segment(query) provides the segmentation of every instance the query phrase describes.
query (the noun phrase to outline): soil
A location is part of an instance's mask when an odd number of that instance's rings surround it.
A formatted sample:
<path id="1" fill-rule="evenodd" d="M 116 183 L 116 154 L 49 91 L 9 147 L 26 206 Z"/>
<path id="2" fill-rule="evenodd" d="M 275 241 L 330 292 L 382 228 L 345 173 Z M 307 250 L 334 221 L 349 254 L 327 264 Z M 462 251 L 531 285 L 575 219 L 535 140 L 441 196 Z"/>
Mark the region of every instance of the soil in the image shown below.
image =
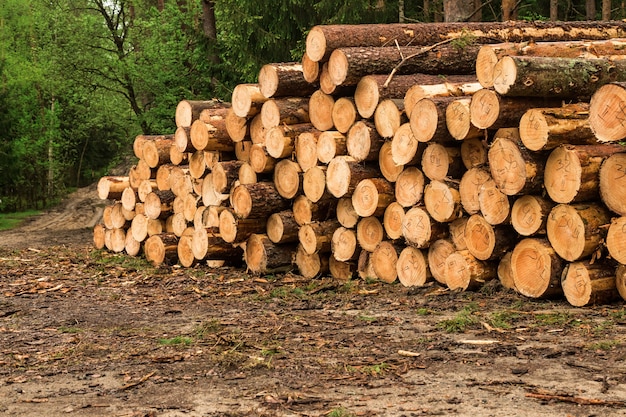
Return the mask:
<path id="1" fill-rule="evenodd" d="M 243 268 L 151 266 L 142 259 L 93 249 L 91 231 L 104 207 L 93 187 L 81 190 L 56 209 L 28 221 L 18 229 L 0 234 L 0 415 L 15 416 L 443 416 L 626 416 L 626 312 L 623 301 L 595 307 L 573 308 L 564 300 L 530 300 L 491 282 L 477 292 L 451 292 L 434 283 L 419 289 L 362 280 L 339 282 L 326 277 L 310 280 L 289 272 L 256 276 L 246 274 Z"/>

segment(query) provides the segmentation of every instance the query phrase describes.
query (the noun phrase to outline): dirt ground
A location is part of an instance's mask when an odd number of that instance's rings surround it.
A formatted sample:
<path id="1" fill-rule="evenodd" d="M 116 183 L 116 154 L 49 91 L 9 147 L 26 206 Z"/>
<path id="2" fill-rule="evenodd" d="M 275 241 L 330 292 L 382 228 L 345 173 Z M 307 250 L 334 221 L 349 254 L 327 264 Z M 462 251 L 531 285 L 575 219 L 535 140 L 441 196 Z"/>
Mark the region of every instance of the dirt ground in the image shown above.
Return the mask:
<path id="1" fill-rule="evenodd" d="M 103 206 L 92 189 L 82 189 L 55 210 L 31 220 L 16 231 L 0 232 L 0 415 L 13 416 L 457 416 L 626 416 L 626 312 L 623 302 L 589 308 L 573 308 L 564 300 L 543 301 L 526 299 L 493 283 L 474 293 L 450 292 L 435 284 L 414 290 L 395 284 L 353 280 L 341 283 L 325 277 L 309 281 L 291 273 L 249 277 L 242 268 L 152 267 L 143 260 L 93 249 L 91 229 L 98 220 Z"/>

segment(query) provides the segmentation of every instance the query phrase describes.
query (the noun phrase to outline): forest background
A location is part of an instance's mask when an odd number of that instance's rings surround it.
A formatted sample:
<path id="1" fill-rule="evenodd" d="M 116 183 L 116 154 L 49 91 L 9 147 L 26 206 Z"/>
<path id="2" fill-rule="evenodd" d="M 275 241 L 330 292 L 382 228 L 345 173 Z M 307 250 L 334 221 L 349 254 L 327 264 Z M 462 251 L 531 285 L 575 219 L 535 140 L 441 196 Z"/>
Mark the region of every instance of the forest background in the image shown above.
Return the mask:
<path id="1" fill-rule="evenodd" d="M 169 134 L 175 131 L 174 114 L 176 106 L 181 99 L 219 99 L 229 102 L 233 87 L 240 83 L 256 82 L 259 69 L 266 63 L 300 61 L 307 32 L 313 25 L 408 22 L 533 20 L 614 20 L 626 17 L 626 3 L 606 0 L 302 0 L 0 0 L 0 213 L 49 207 L 73 189 L 93 183 L 132 152 L 132 142 L 137 134 Z"/>

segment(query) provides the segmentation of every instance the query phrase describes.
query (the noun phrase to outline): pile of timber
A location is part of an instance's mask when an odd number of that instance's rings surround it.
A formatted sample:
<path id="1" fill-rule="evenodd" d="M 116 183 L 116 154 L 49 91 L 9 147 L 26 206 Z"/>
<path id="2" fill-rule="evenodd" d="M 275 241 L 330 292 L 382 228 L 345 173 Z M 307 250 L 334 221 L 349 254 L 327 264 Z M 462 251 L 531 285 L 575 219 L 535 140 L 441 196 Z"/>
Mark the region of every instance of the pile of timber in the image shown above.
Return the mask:
<path id="1" fill-rule="evenodd" d="M 254 274 L 294 269 L 308 279 L 328 274 L 342 281 L 356 276 L 420 287 L 433 280 L 454 290 L 473 290 L 494 279 L 530 298 L 564 297 L 576 307 L 626 297 L 626 147 L 619 142 L 626 137 L 626 28 L 625 22 L 508 22 L 494 23 L 397 24 L 313 27 L 306 40 L 306 51 L 301 62 L 267 64 L 260 70 L 257 83 L 236 85 L 230 102 L 181 100 L 175 112 L 177 128 L 174 134 L 136 136 L 133 148 L 138 161 L 125 177 L 103 177 L 98 185 L 99 197 L 113 201 L 94 230 L 94 246 L 135 256 L 142 254 L 155 265 L 178 263 L 187 267 L 199 263 L 241 265 Z"/>

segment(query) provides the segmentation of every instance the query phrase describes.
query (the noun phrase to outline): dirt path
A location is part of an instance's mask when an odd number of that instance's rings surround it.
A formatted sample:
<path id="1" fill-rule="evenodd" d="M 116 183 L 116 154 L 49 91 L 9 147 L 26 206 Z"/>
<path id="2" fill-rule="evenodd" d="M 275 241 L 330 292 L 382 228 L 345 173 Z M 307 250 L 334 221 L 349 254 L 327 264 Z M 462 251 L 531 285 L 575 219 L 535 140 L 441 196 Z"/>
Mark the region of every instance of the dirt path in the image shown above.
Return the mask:
<path id="1" fill-rule="evenodd" d="M 291 274 L 250 277 L 238 269 L 152 267 L 140 259 L 93 250 L 87 221 L 97 215 L 97 202 L 87 203 L 88 192 L 65 209 L 39 217 L 16 232 L 0 232 L 0 416 L 420 416 L 424 415 L 495 416 L 626 416 L 626 311 L 623 303 L 574 310 L 564 301 L 531 301 L 493 284 L 476 293 L 451 293 L 435 285 L 416 290 L 400 286 L 355 280 L 344 283 L 328 279 L 306 280 Z"/>

